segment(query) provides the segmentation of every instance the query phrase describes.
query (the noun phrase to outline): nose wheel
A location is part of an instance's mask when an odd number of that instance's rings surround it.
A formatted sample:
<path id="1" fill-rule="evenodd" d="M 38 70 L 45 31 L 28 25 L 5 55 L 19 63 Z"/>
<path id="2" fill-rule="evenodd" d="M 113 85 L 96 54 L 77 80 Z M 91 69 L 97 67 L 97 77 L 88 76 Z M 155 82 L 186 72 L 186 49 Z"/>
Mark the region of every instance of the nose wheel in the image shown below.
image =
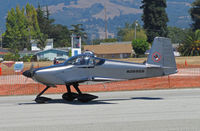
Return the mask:
<path id="1" fill-rule="evenodd" d="M 39 104 L 46 103 L 51 100 L 53 99 L 46 97 L 36 97 L 35 101 L 37 102 L 35 103 L 41 103 Z"/>

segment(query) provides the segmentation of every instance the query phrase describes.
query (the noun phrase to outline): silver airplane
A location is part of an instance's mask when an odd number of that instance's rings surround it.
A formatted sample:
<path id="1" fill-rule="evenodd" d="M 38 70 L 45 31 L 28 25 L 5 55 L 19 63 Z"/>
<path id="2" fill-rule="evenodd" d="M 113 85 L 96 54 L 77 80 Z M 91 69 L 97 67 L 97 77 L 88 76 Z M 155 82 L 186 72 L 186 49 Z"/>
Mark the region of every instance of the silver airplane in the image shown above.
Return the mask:
<path id="1" fill-rule="evenodd" d="M 171 74 L 177 73 L 177 69 L 173 51 L 172 46 L 170 39 L 161 37 L 155 37 L 154 41 L 146 62 L 142 63 L 137 63 L 111 60 L 95 57 L 95 54 L 85 53 L 72 57 L 67 60 L 63 63 L 50 66 L 46 67 L 38 68 L 36 69 L 32 68 L 23 72 L 23 75 L 47 86 L 42 92 L 38 94 L 35 100 L 38 103 L 45 103 L 52 99 L 45 97 L 41 96 L 45 91 L 51 87 L 56 87 L 56 85 L 66 85 L 67 92 L 62 95 L 63 100 L 72 101 L 75 99 L 77 99 L 82 102 L 88 102 L 99 97 L 89 94 L 83 94 L 79 88 L 79 84 L 88 81 L 98 82 L 99 81 L 118 81 L 129 80 L 154 77 L 170 75 Z M 71 91 L 71 86 L 73 86 L 78 93 L 75 93 Z"/>

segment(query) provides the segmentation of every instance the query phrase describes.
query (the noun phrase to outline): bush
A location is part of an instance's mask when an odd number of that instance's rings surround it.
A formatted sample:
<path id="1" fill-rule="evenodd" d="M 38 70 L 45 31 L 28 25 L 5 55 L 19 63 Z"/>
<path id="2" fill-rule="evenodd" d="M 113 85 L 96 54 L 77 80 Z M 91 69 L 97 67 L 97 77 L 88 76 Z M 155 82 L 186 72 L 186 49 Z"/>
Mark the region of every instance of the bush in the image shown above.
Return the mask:
<path id="1" fill-rule="evenodd" d="M 178 51 L 182 54 L 180 55 L 187 56 L 199 56 L 200 54 L 200 30 L 196 30 L 195 32 L 189 32 L 186 36 L 184 40 L 183 40 L 181 45 L 179 46 Z"/>
<path id="2" fill-rule="evenodd" d="M 72 55 L 72 50 L 70 49 L 68 53 L 68 56 L 71 57 Z"/>
<path id="3" fill-rule="evenodd" d="M 20 61 L 20 56 L 17 52 L 16 54 L 12 53 L 8 53 L 4 56 L 4 60 L 7 61 Z"/>
<path id="4" fill-rule="evenodd" d="M 20 60 L 24 62 L 31 62 L 33 57 L 34 56 L 29 56 L 25 55 L 27 56 L 22 57 Z"/>
<path id="5" fill-rule="evenodd" d="M 137 56 L 142 55 L 144 55 L 145 51 L 149 49 L 149 43 L 147 41 L 143 40 L 134 40 L 132 41 L 133 49 L 135 52 Z"/>
<path id="6" fill-rule="evenodd" d="M 47 58 L 42 58 L 44 59 L 40 59 L 39 61 L 51 61 Z"/>

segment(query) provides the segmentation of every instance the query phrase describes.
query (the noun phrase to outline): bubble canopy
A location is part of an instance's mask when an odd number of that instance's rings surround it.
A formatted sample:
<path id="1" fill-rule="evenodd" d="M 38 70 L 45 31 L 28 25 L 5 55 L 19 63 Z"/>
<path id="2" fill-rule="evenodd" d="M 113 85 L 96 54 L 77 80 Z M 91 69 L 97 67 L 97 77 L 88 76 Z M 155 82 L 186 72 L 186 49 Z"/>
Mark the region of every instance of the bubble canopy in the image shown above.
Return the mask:
<path id="1" fill-rule="evenodd" d="M 70 58 L 63 63 L 66 65 L 100 65 L 104 64 L 105 60 L 105 59 L 95 57 L 93 54 L 82 54 L 80 55 L 74 56 Z"/>

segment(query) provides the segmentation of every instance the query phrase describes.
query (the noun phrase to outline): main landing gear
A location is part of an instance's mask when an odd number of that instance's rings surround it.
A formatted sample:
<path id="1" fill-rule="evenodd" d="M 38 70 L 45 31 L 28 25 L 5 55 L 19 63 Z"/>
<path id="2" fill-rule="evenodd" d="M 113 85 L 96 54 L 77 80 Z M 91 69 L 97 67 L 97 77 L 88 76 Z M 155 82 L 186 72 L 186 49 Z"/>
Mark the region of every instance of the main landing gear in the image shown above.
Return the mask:
<path id="1" fill-rule="evenodd" d="M 72 101 L 76 99 L 78 99 L 78 101 L 83 102 L 88 102 L 93 100 L 94 99 L 98 98 L 98 96 L 96 96 L 89 94 L 83 94 L 78 87 L 79 85 L 78 83 L 75 83 L 71 84 L 66 84 L 67 92 L 68 93 L 64 93 L 62 96 L 63 99 L 67 101 Z M 36 103 L 46 103 L 51 100 L 52 100 L 51 98 L 43 97 L 41 97 L 42 94 L 50 88 L 50 86 L 47 86 L 42 92 L 37 95 L 36 100 L 35 98 Z M 70 87 L 72 84 L 73 86 L 77 92 L 78 93 L 71 92 L 71 88 Z"/>
<path id="2" fill-rule="evenodd" d="M 79 101 L 84 102 L 88 102 L 94 99 L 98 98 L 98 96 L 96 96 L 89 94 L 83 94 L 78 87 L 80 85 L 77 83 L 73 83 L 75 84 L 72 84 L 75 89 L 78 93 L 79 94 L 72 92 L 71 91 L 70 84 L 66 84 L 67 92 L 68 93 L 64 93 L 62 96 L 63 99 L 68 101 L 72 101 L 77 98 Z"/>

